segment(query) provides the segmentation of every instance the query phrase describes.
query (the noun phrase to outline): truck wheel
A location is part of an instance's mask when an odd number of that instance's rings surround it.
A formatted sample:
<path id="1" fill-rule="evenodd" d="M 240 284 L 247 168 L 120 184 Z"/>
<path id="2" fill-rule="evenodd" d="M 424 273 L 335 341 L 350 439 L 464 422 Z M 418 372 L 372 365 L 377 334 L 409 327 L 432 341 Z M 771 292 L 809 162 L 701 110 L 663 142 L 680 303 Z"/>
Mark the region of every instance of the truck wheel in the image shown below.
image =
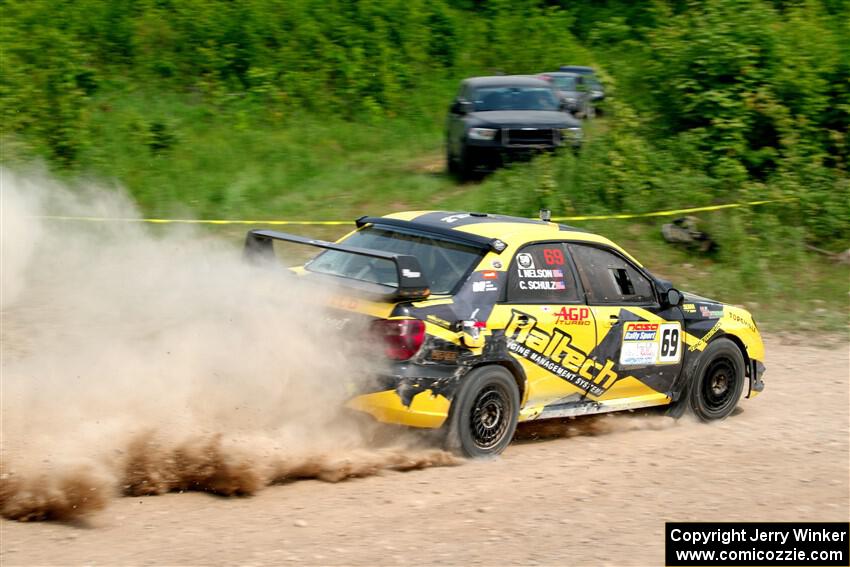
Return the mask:
<path id="1" fill-rule="evenodd" d="M 724 419 L 734 410 L 741 396 L 745 379 L 744 371 L 745 365 L 743 356 L 738 346 L 729 339 L 720 338 L 711 342 L 704 351 L 686 390 L 676 405 L 688 404 L 683 408 L 671 408 L 671 415 L 681 414 L 683 409 L 687 409 L 702 421 L 710 421 Z"/>
<path id="2" fill-rule="evenodd" d="M 449 175 L 458 176 L 459 172 L 459 168 L 458 163 L 456 159 L 447 147 L 446 153 L 446 157 L 447 171 Z"/>
<path id="3" fill-rule="evenodd" d="M 459 154 L 456 159 L 456 176 L 459 181 L 467 181 L 473 179 L 475 176 L 475 165 L 474 158 L 470 156 L 465 146 L 461 145 Z"/>
<path id="4" fill-rule="evenodd" d="M 448 448 L 469 457 L 476 458 L 499 455 L 510 443 L 516 429 L 519 407 L 519 392 L 515 381 L 510 372 L 499 366 L 492 365 L 474 369 L 464 378 L 452 404 L 448 423 L 447 444 Z"/>

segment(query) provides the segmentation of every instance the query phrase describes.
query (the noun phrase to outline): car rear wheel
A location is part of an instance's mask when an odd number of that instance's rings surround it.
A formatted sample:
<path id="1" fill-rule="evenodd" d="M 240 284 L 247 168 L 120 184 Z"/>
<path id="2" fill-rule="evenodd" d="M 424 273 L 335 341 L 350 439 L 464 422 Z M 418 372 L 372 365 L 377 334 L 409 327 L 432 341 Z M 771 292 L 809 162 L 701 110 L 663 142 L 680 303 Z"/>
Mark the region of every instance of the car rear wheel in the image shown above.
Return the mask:
<path id="1" fill-rule="evenodd" d="M 740 399 L 744 384 L 745 376 L 744 370 L 745 366 L 744 358 L 738 346 L 729 339 L 719 338 L 709 344 L 703 353 L 686 395 L 687 407 L 694 415 L 703 421 L 722 420 L 732 413 Z"/>
<path id="2" fill-rule="evenodd" d="M 519 392 L 513 376 L 504 368 L 497 366 L 485 366 L 473 370 L 463 379 L 462 384 L 452 403 L 448 425 L 447 446 L 452 450 L 474 458 L 498 455 L 510 444 L 516 429 L 519 407 Z"/>

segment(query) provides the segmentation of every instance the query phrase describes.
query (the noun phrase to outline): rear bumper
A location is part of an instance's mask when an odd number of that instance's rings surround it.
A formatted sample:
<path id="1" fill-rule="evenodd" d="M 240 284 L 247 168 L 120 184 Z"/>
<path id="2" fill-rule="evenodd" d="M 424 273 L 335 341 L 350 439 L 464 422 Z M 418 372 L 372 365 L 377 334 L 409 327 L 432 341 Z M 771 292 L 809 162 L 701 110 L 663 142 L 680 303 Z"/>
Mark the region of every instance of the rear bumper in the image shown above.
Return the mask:
<path id="1" fill-rule="evenodd" d="M 405 406 L 396 390 L 388 390 L 357 396 L 347 402 L 346 407 L 366 413 L 381 422 L 420 428 L 439 428 L 444 424 L 447 418 L 451 401 L 439 394 L 434 394 L 430 389 L 418 393 L 413 397 L 409 406 Z"/>
<path id="2" fill-rule="evenodd" d="M 363 412 L 382 422 L 421 428 L 440 428 L 448 417 L 450 405 L 459 382 L 468 369 L 454 365 L 433 364 L 423 365 L 404 362 L 396 365 L 391 372 L 378 378 L 374 390 L 361 392 L 346 403 L 348 408 Z"/>

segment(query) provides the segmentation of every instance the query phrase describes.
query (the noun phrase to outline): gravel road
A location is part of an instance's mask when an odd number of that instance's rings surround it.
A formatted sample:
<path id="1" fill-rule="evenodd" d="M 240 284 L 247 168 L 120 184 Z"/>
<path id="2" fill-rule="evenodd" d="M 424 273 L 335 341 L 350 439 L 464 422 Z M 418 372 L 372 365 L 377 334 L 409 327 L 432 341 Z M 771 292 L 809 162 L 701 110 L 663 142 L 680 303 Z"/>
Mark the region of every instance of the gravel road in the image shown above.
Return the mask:
<path id="1" fill-rule="evenodd" d="M 767 338 L 766 391 L 756 399 L 743 400 L 736 415 L 721 423 L 703 425 L 684 419 L 675 423 L 658 414 L 586 418 L 543 428 L 523 428 L 518 439 L 499 459 L 402 473 L 394 472 L 335 484 L 312 480 L 270 487 L 249 498 L 225 498 L 195 493 L 136 498 L 115 498 L 105 510 L 74 523 L 21 523 L 0 519 L 0 563 L 4 565 L 63 565 L 234 564 L 247 565 L 356 564 L 487 564 L 662 565 L 664 521 L 739 521 L 849 520 L 848 479 L 850 344 L 834 337 L 827 347 L 807 346 L 812 337 Z"/>

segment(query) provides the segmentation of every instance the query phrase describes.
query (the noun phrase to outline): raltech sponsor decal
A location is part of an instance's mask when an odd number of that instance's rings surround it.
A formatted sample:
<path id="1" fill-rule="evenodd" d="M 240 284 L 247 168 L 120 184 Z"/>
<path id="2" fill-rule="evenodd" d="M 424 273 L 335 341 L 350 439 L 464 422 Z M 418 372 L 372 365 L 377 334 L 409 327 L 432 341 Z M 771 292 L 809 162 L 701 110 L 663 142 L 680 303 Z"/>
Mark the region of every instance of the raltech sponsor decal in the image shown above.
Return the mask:
<path id="1" fill-rule="evenodd" d="M 604 364 L 592 359 L 581 349 L 571 344 L 572 338 L 569 334 L 559 329 L 554 329 L 551 334 L 538 327 L 536 318 L 528 314 L 513 309 L 510 320 L 505 331 L 509 351 L 530 361 L 594 396 L 600 396 L 618 380 L 618 374 L 612 370 L 615 363 L 611 360 L 605 360 Z"/>

